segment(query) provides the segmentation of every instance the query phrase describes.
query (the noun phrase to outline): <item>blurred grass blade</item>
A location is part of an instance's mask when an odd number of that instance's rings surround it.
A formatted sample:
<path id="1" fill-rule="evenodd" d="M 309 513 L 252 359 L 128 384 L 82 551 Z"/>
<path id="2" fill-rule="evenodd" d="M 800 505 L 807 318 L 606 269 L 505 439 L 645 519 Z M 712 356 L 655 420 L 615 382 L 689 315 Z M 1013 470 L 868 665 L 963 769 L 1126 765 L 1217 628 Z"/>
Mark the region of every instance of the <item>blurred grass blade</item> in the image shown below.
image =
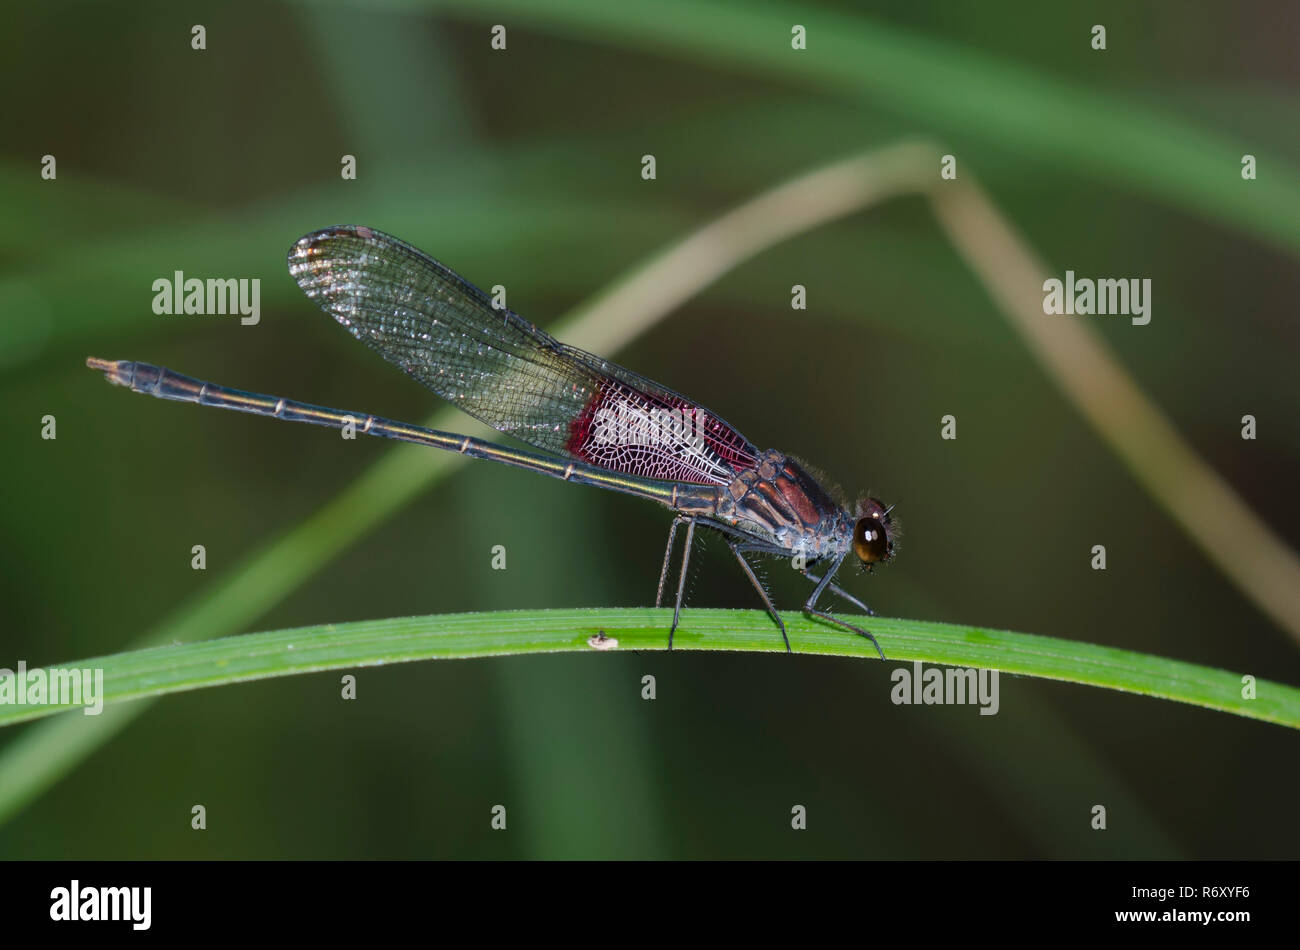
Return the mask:
<path id="1" fill-rule="evenodd" d="M 243 635 L 189 644 L 155 647 L 67 664 L 60 668 L 104 670 L 104 703 L 115 703 L 202 688 L 297 674 L 424 660 L 565 652 L 665 650 L 672 610 L 644 608 L 588 609 L 485 612 L 374 620 Z M 1256 699 L 1243 698 L 1243 675 L 1115 648 L 986 628 L 876 617 L 869 623 L 890 660 L 979 668 L 1116 689 L 1191 704 L 1300 729 L 1300 689 L 1263 680 L 1255 681 Z M 674 637 L 675 649 L 785 653 L 782 641 L 766 612 L 692 608 Z M 875 648 L 865 638 L 790 612 L 784 617 L 794 653 L 875 659 Z M 55 713 L 67 707 L 0 705 L 0 726 Z"/>
<path id="2" fill-rule="evenodd" d="M 1041 290 L 1049 272 L 969 175 L 958 187 L 930 187 L 933 209 L 945 231 L 1045 370 L 1144 487 L 1222 573 L 1296 641 L 1300 643 L 1300 557 L 1245 502 L 1231 485 L 1200 457 L 1118 361 L 1100 334 L 1087 322 L 1043 315 Z"/>
<path id="3" fill-rule="evenodd" d="M 995 142 L 1001 148 L 1031 154 L 1054 167 L 1105 178 L 1241 229 L 1300 254 L 1300 172 L 1291 164 L 1248 143 L 1210 131 L 1113 90 L 1098 91 L 983 52 L 848 13 L 775 2 L 725 3 L 707 0 L 551 0 L 391 0 L 395 8 L 454 12 L 482 19 L 691 59 L 711 68 L 730 67 L 752 75 L 818 85 L 828 91 L 865 97 L 909 117 L 928 134 Z M 1247 183 L 1240 178 L 1241 157 L 1252 152 L 1266 173 Z M 809 47 L 801 52 L 790 49 L 791 25 L 806 27 Z M 1087 42 L 1083 26 L 1075 43 Z"/>

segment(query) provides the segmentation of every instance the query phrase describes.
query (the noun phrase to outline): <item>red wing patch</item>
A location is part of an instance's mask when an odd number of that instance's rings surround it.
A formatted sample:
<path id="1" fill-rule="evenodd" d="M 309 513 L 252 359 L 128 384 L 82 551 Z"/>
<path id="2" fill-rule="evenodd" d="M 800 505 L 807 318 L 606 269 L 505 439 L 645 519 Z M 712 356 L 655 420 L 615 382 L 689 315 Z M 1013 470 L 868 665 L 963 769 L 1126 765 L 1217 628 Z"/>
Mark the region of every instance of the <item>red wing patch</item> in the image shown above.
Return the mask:
<path id="1" fill-rule="evenodd" d="M 613 471 L 648 478 L 698 484 L 727 484 L 737 472 L 753 467 L 756 460 L 750 443 L 732 428 L 702 408 L 680 397 L 643 391 L 620 380 L 606 379 L 571 425 L 565 448 L 576 459 Z"/>

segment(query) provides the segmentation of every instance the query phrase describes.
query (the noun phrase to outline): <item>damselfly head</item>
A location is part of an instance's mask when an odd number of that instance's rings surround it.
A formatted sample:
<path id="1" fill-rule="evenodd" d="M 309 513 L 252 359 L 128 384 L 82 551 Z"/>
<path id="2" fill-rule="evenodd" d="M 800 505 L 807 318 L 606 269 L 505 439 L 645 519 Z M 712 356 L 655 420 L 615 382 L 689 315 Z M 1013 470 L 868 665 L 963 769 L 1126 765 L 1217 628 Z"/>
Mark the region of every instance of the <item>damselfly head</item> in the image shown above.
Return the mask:
<path id="1" fill-rule="evenodd" d="M 895 521 L 891 516 L 893 506 L 887 507 L 875 498 L 868 497 L 860 500 L 857 506 L 857 519 L 854 530 L 853 547 L 855 554 L 867 568 L 876 563 L 886 561 L 894 555 L 895 541 L 898 533 Z"/>

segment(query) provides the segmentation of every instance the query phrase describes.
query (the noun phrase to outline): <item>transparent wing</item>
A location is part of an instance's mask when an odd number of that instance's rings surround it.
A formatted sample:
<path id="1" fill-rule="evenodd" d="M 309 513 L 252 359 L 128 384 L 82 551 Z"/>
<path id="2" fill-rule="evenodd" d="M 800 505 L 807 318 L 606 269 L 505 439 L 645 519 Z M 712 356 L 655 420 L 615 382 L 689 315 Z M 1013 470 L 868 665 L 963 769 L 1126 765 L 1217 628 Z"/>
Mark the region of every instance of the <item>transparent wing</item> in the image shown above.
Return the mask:
<path id="1" fill-rule="evenodd" d="M 737 470 L 755 465 L 757 450 L 728 424 L 686 398 L 617 365 L 558 341 L 509 310 L 495 309 L 486 294 L 422 252 L 393 237 L 366 227 L 336 226 L 304 236 L 289 250 L 288 270 L 306 294 L 360 340 L 417 381 L 484 423 L 541 449 L 616 471 L 650 478 L 707 484 L 726 484 Z"/>

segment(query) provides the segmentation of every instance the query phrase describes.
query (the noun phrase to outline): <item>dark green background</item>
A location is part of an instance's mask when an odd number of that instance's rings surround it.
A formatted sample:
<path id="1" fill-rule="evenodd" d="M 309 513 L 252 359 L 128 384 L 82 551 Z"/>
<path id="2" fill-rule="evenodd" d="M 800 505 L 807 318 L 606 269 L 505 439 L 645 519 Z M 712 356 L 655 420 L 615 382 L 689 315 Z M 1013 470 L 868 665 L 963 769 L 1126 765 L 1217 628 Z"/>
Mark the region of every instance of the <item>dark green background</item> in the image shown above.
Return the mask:
<path id="1" fill-rule="evenodd" d="M 9 82 L 0 161 L 0 387 L 5 493 L 0 509 L 0 664 L 65 662 L 118 650 L 323 504 L 390 448 L 379 442 L 131 397 L 83 368 L 86 355 L 146 360 L 227 384 L 419 422 L 436 401 L 352 340 L 300 295 L 283 266 L 285 250 L 302 233 L 339 222 L 366 224 L 400 235 L 482 285 L 507 284 L 511 307 L 544 326 L 690 230 L 788 178 L 862 150 L 922 134 L 955 153 L 1055 272 L 1153 279 L 1153 322 L 1097 321 L 1118 357 L 1191 443 L 1286 540 L 1300 542 L 1295 240 L 1173 200 L 1086 157 L 1100 148 L 1158 164 L 1122 136 L 1029 148 L 1036 127 L 1071 125 L 1068 109 L 1014 116 L 1030 132 L 1008 136 L 975 84 L 949 82 L 938 67 L 972 60 L 988 74 L 1009 68 L 1028 92 L 1065 88 L 1097 97 L 1119 130 L 1154 112 L 1270 160 L 1250 185 L 1227 163 L 1223 191 L 1293 184 L 1300 149 L 1293 4 L 1138 3 L 653 6 L 647 17 L 697 17 L 690 49 L 604 30 L 574 2 L 557 16 L 475 4 L 36 4 L 10 9 L 0 48 Z M 359 700 L 342 703 L 335 673 L 170 696 L 0 829 L 0 856 L 29 858 L 348 857 L 1295 857 L 1297 736 L 1279 727 L 1109 691 L 1003 676 L 1000 714 L 889 703 L 891 664 L 794 656 L 574 655 L 428 663 L 359 671 Z M 847 488 L 897 500 L 906 533 L 897 562 L 848 586 L 885 614 L 982 624 L 1120 646 L 1300 683 L 1298 647 L 1210 566 L 1065 401 L 940 233 L 923 201 L 907 197 L 808 233 L 748 261 L 616 355 L 619 361 L 703 402 L 757 442 L 805 457 Z M 504 608 L 649 604 L 669 519 L 646 503 L 479 463 L 463 469 L 356 544 L 243 631 L 395 615 Z M 789 25 L 829 16 L 921 42 L 936 67 L 890 79 L 957 105 L 928 113 L 902 98 L 745 63 L 732 54 L 734 37 L 770 29 L 774 48 L 788 50 Z M 153 315 L 151 281 L 179 269 L 193 276 L 261 277 L 263 321 Z M 697 556 L 690 604 L 756 606 L 724 546 L 715 541 Z M 771 570 L 778 604 L 796 607 L 803 583 Z M 509 832 L 489 830 L 490 806 L 509 807 Z M 340 181 L 339 156 L 358 156 L 359 181 Z M 959 416 L 959 440 L 938 439 L 942 414 Z M 1261 420 L 1257 442 L 1238 438 L 1242 413 Z M 793 803 L 810 809 L 807 832 L 788 829 Z M 488 49 L 493 23 L 508 26 L 508 51 Z M 188 830 L 194 802 L 208 807 L 209 830 Z M 1091 24 L 1108 25 L 1108 50 L 1089 49 Z M 809 310 L 789 310 L 793 283 L 808 286 Z M 1089 829 L 1093 804 L 1109 807 L 1108 831 Z M 643 153 L 658 156 L 658 181 L 640 180 Z M 1095 543 L 1108 546 L 1109 570 L 1088 569 Z M 207 573 L 189 569 L 194 543 L 208 547 Z M 58 417 L 58 441 L 38 438 L 43 414 Z M 494 544 L 509 549 L 509 571 L 489 570 Z M 190 50 L 191 24 L 207 26 L 208 50 Z M 44 154 L 58 157 L 58 181 L 39 179 Z M 639 699 L 645 673 L 658 677 L 658 700 Z M 804 56 L 828 55 L 814 28 Z"/>

